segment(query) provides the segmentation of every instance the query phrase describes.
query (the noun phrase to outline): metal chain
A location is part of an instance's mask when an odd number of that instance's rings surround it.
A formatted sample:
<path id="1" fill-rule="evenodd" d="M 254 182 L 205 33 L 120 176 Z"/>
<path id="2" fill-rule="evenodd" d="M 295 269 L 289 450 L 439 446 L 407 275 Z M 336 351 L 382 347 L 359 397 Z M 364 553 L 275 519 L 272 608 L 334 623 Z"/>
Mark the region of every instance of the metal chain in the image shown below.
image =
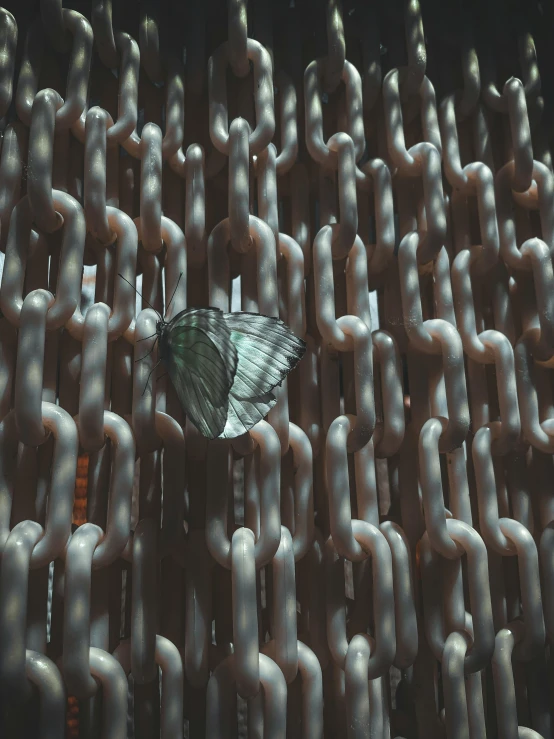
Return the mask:
<path id="1" fill-rule="evenodd" d="M 422 3 L 410 0 L 371 4 L 352 0 L 162 2 L 101 0 L 64 7 L 62 0 L 40 0 L 34 9 L 0 10 L 0 379 L 0 733 L 4 737 L 150 739 L 224 737 L 388 739 L 554 737 L 554 267 L 554 175 L 552 169 L 552 12 L 545 3 Z M 276 392 L 277 403 L 266 419 L 238 440 L 207 442 L 188 419 L 167 376 L 157 377 L 157 352 L 142 341 L 156 332 L 157 310 L 168 318 L 193 305 L 279 316 L 307 345 L 306 357 Z"/>

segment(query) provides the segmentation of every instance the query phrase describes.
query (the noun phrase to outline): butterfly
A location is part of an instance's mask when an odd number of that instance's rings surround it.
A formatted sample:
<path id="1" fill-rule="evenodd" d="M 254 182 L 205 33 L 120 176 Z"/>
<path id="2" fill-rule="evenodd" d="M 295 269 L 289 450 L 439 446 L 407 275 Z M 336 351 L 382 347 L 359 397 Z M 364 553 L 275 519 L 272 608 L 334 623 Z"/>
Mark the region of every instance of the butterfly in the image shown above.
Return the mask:
<path id="1" fill-rule="evenodd" d="M 226 313 L 216 308 L 190 308 L 182 311 L 169 321 L 161 317 L 156 324 L 155 340 L 159 342 L 159 360 L 165 366 L 184 411 L 201 434 L 209 439 L 230 439 L 244 434 L 265 417 L 276 402 L 275 396 L 271 391 L 282 382 L 304 355 L 307 346 L 280 319 L 247 312 Z"/>

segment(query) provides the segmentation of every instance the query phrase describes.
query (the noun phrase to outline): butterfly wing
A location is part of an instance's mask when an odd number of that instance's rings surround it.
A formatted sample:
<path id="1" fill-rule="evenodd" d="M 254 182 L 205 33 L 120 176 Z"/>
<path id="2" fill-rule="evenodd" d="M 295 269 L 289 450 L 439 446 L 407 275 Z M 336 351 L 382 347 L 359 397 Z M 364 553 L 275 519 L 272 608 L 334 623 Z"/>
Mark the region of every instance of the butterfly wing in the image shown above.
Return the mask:
<path id="1" fill-rule="evenodd" d="M 209 439 L 217 438 L 225 429 L 229 405 L 229 393 L 233 383 L 237 365 L 237 354 L 222 312 L 216 309 L 189 309 L 176 316 L 164 330 L 162 345 L 162 355 L 171 379 L 184 410 L 201 433 Z"/>
<path id="2" fill-rule="evenodd" d="M 264 418 L 276 403 L 276 399 L 274 395 L 269 393 L 258 398 L 252 398 L 248 400 L 242 400 L 234 397 L 232 393 L 229 397 L 229 403 L 227 421 L 223 432 L 219 437 L 229 439 L 238 437 L 250 430 L 253 426 Z"/>
<path id="3" fill-rule="evenodd" d="M 237 350 L 238 363 L 231 394 L 238 399 L 247 399 L 260 398 L 268 393 L 277 385 L 281 383 L 286 376 L 296 365 L 305 353 L 306 345 L 304 341 L 295 336 L 292 332 L 280 319 L 252 313 L 224 313 L 224 319 L 230 331 L 232 340 Z"/>

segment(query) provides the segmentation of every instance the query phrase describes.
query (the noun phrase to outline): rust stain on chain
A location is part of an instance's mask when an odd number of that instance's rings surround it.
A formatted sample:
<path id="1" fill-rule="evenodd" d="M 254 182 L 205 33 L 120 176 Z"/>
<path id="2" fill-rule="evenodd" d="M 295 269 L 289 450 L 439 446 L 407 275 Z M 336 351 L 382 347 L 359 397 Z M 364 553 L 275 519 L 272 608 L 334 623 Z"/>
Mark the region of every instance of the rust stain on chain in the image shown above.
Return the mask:
<path id="1" fill-rule="evenodd" d="M 72 522 L 75 526 L 79 526 L 85 523 L 87 519 L 87 483 L 89 459 L 89 455 L 80 455 L 78 459 L 75 490 L 75 496 L 73 510 Z"/>

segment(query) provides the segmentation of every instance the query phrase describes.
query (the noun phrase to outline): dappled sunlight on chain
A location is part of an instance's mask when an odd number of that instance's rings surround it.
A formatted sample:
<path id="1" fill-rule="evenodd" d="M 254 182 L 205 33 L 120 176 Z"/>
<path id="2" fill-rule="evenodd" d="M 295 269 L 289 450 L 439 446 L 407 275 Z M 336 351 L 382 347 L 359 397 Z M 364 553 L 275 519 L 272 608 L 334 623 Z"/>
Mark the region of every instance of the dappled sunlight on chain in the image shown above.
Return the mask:
<path id="1" fill-rule="evenodd" d="M 58 0 L 0 9 L 0 728 L 1 737 L 214 738 L 401 739 L 483 737 L 547 739 L 553 735 L 554 545 L 554 268 L 554 183 L 550 140 L 554 85 L 553 8 L 541 1 L 501 6 L 493 0 L 471 3 L 240 0 L 176 3 L 92 0 L 71 10 Z M 185 362 L 177 373 L 167 347 Z"/>

